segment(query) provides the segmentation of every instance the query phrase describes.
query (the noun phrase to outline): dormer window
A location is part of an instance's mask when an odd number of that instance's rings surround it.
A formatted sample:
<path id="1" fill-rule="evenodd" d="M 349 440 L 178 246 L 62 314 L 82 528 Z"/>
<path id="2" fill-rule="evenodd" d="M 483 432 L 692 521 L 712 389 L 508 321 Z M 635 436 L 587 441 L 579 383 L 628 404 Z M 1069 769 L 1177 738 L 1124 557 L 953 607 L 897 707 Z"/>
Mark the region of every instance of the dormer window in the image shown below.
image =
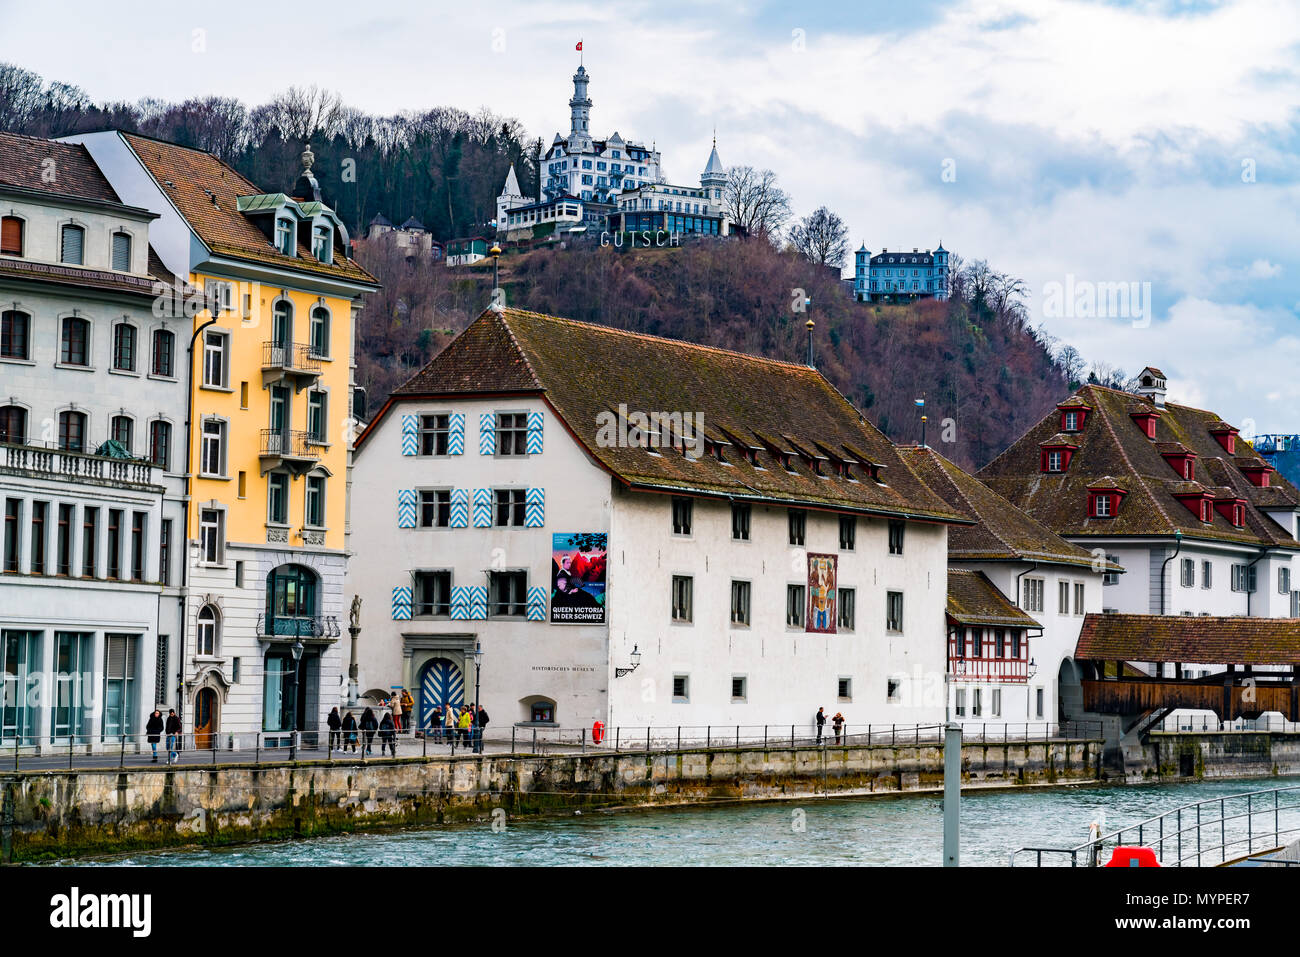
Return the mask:
<path id="1" fill-rule="evenodd" d="M 1238 433 L 1237 428 L 1222 422 L 1212 425 L 1209 429 L 1210 434 L 1215 438 L 1229 455 L 1235 454 L 1235 438 Z"/>
<path id="2" fill-rule="evenodd" d="M 1088 518 L 1110 518 L 1116 515 L 1123 497 L 1127 494 L 1124 490 L 1110 483 L 1114 481 L 1108 477 L 1099 481 L 1088 489 Z"/>
<path id="3" fill-rule="evenodd" d="M 276 222 L 276 247 L 282 254 L 293 257 L 295 248 L 295 233 L 293 221 L 287 218 L 279 218 Z"/>
<path id="4" fill-rule="evenodd" d="M 1040 446 L 1040 470 L 1045 473 L 1060 473 L 1068 470 L 1073 455 L 1078 448 L 1062 436 L 1058 436 Z"/>
<path id="5" fill-rule="evenodd" d="M 1047 461 L 1045 470 L 1049 472 L 1058 472 L 1062 471 L 1062 452 L 1059 450 L 1053 450 L 1046 453 L 1046 457 Z"/>
<path id="6" fill-rule="evenodd" d="M 1270 487 L 1270 474 L 1273 470 L 1272 467 L 1262 464 L 1241 465 L 1241 471 L 1252 485 L 1263 488 Z"/>
<path id="7" fill-rule="evenodd" d="M 1112 517 L 1114 513 L 1113 495 L 1106 493 L 1091 493 L 1091 506 L 1090 513 L 1091 517 Z"/>
<path id="8" fill-rule="evenodd" d="M 1239 528 L 1244 527 L 1245 521 L 1245 507 L 1239 504 L 1234 506 L 1233 511 L 1233 518 L 1232 522 L 1234 526 Z"/>
<path id="9" fill-rule="evenodd" d="M 1212 520 L 1212 510 L 1210 502 L 1206 499 L 1202 499 L 1200 503 L 1200 519 L 1202 523 L 1210 524 Z"/>
<path id="10" fill-rule="evenodd" d="M 1064 431 L 1071 432 L 1078 431 L 1078 411 L 1069 411 L 1064 414 L 1062 427 Z"/>
<path id="11" fill-rule="evenodd" d="M 332 229 L 328 226 L 318 226 L 313 229 L 313 254 L 320 262 L 328 264 L 332 262 Z"/>

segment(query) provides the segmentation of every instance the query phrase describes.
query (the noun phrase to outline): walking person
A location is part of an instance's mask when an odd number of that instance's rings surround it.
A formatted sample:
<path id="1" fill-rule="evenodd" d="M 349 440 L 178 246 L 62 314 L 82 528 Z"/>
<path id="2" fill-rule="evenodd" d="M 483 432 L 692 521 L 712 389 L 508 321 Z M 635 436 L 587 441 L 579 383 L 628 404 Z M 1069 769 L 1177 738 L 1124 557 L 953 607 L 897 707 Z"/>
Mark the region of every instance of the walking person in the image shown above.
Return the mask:
<path id="1" fill-rule="evenodd" d="M 820 706 L 815 716 L 816 730 L 816 744 L 820 745 L 822 741 L 824 726 L 827 720 L 824 711 L 823 707 Z"/>
<path id="2" fill-rule="evenodd" d="M 401 732 L 403 729 L 400 694 L 398 690 L 394 690 L 386 706 L 391 710 L 392 723 L 396 732 Z"/>
<path id="3" fill-rule="evenodd" d="M 456 708 L 453 704 L 448 704 L 445 710 L 445 722 L 444 726 L 446 734 L 447 742 L 454 748 L 459 733 L 458 730 L 459 716 Z"/>
<path id="4" fill-rule="evenodd" d="M 357 723 L 353 713 L 349 711 L 344 718 L 342 724 L 342 730 L 345 736 L 344 745 L 345 750 L 349 745 L 354 754 L 357 749 L 358 738 L 357 731 Z"/>
<path id="5" fill-rule="evenodd" d="M 167 736 L 168 764 L 174 763 L 178 756 L 178 752 L 182 730 L 182 724 L 174 709 L 169 709 L 165 725 L 165 732 Z"/>
<path id="6" fill-rule="evenodd" d="M 381 757 L 390 751 L 394 758 L 396 755 L 396 737 L 397 724 L 394 720 L 393 713 L 385 713 L 379 727 L 379 735 L 381 742 Z"/>
<path id="7" fill-rule="evenodd" d="M 368 706 L 363 712 L 358 726 L 364 736 L 363 756 L 372 753 L 374 738 L 379 725 L 372 709 Z"/>
<path id="8" fill-rule="evenodd" d="M 152 763 L 157 763 L 157 746 L 161 737 L 161 733 L 164 729 L 164 723 L 160 710 L 154 710 L 147 721 L 145 730 L 147 735 L 147 740 L 151 746 L 153 754 L 152 759 Z"/>
<path id="9" fill-rule="evenodd" d="M 440 742 L 443 737 L 443 712 L 441 704 L 436 704 L 429 718 L 429 728 L 435 743 Z"/>
<path id="10" fill-rule="evenodd" d="M 845 722 L 844 716 L 838 711 L 832 719 L 832 724 L 836 745 L 841 745 L 842 734 Z"/>
<path id="11" fill-rule="evenodd" d="M 415 701 L 408 689 L 402 688 L 400 695 L 400 699 L 402 711 L 402 728 L 409 734 L 412 730 L 412 724 L 414 720 L 415 710 Z"/>
<path id="12" fill-rule="evenodd" d="M 484 749 L 484 736 L 486 727 L 489 722 L 489 716 L 485 709 L 480 704 L 477 711 L 474 728 L 475 742 L 475 749 L 476 753 L 483 753 Z"/>
<path id="13" fill-rule="evenodd" d="M 473 704 L 462 710 L 459 720 L 460 743 L 464 747 L 470 746 L 470 734 L 473 722 L 472 713 Z"/>
<path id="14" fill-rule="evenodd" d="M 337 706 L 334 706 L 327 717 L 327 725 L 329 729 L 329 750 L 331 753 L 336 749 L 341 750 L 341 731 L 342 723 Z"/>

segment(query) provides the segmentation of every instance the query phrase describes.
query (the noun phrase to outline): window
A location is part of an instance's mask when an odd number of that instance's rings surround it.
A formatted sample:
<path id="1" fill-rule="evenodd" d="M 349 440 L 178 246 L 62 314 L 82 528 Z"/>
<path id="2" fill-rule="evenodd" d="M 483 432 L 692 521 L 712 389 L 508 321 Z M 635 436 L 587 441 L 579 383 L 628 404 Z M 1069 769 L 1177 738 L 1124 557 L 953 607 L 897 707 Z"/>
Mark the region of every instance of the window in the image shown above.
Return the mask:
<path id="1" fill-rule="evenodd" d="M 498 489 L 494 491 L 495 499 L 495 525 L 499 527 L 522 527 L 525 523 L 525 489 Z"/>
<path id="2" fill-rule="evenodd" d="M 450 490 L 420 490 L 418 494 L 421 527 L 430 527 L 445 528 L 450 527 L 450 508 L 451 494 Z"/>
<path id="3" fill-rule="evenodd" d="M 327 226 L 316 226 L 313 230 L 313 254 L 321 263 L 329 263 L 333 260 L 331 256 L 332 248 L 332 229 Z"/>
<path id="4" fill-rule="evenodd" d="M 751 519 L 751 506 L 747 504 L 733 504 L 731 508 L 732 526 L 732 540 L 750 541 Z"/>
<path id="5" fill-rule="evenodd" d="M 73 225 L 65 225 L 61 228 L 60 261 L 67 264 L 82 265 L 84 257 L 84 231 L 81 227 Z"/>
<path id="6" fill-rule="evenodd" d="M 1069 614 L 1069 583 L 1063 581 L 1058 583 L 1058 614 Z"/>
<path id="7" fill-rule="evenodd" d="M 143 582 L 145 577 L 144 558 L 146 513 L 140 512 L 132 512 L 132 517 L 130 547 L 131 551 L 130 570 L 130 579 L 134 582 Z"/>
<path id="8" fill-rule="evenodd" d="M 235 585 L 236 589 L 245 587 L 245 563 L 242 559 L 235 562 Z"/>
<path id="9" fill-rule="evenodd" d="M 155 421 L 150 423 L 150 446 L 149 459 L 151 463 L 169 471 L 169 458 L 171 431 L 171 424 L 163 421 Z"/>
<path id="10" fill-rule="evenodd" d="M 0 443 L 17 444 L 25 444 L 27 411 L 17 406 L 9 405 L 0 407 Z"/>
<path id="11" fill-rule="evenodd" d="M 329 357 L 330 313 L 325 307 L 319 306 L 312 310 L 310 321 L 309 344 L 310 355 L 318 357 Z"/>
<path id="12" fill-rule="evenodd" d="M 1048 451 L 1046 457 L 1048 472 L 1060 472 L 1062 469 L 1062 453 L 1059 451 Z"/>
<path id="13" fill-rule="evenodd" d="M 788 627 L 803 628 L 805 623 L 806 602 L 805 597 L 806 585 L 787 585 L 787 604 L 786 621 Z"/>
<path id="14" fill-rule="evenodd" d="M 63 364 L 81 366 L 88 366 L 89 321 L 75 317 L 63 318 L 62 328 L 60 360 Z"/>
<path id="15" fill-rule="evenodd" d="M 224 559 L 224 513 L 218 509 L 201 509 L 200 514 L 200 531 L 199 535 L 201 560 L 208 564 L 221 564 Z"/>
<path id="16" fill-rule="evenodd" d="M 1110 517 L 1112 514 L 1112 496 L 1104 494 L 1098 494 L 1093 496 L 1094 507 L 1093 512 L 1094 517 Z"/>
<path id="17" fill-rule="evenodd" d="M 856 533 L 856 516 L 839 516 L 839 549 L 846 551 L 851 551 L 855 549 Z"/>
<path id="18" fill-rule="evenodd" d="M 1192 559 L 1182 559 L 1180 563 L 1181 574 L 1180 575 L 1180 582 L 1181 586 L 1187 588 L 1194 587 L 1195 583 L 1195 561 Z"/>
<path id="19" fill-rule="evenodd" d="M 200 459 L 200 471 L 203 475 L 224 477 L 226 473 L 226 445 L 227 425 L 224 421 L 215 419 L 205 419 L 202 425 Z"/>
<path id="20" fill-rule="evenodd" d="M 5 502 L 4 537 L 4 558 L 3 571 L 7 573 L 17 573 L 20 569 L 20 532 L 21 500 L 9 497 Z"/>
<path id="21" fill-rule="evenodd" d="M 31 358 L 30 351 L 30 316 L 26 313 L 15 310 L 5 310 L 0 315 L 0 358 L 27 360 Z"/>
<path id="22" fill-rule="evenodd" d="M 673 675 L 673 701 L 676 703 L 685 703 L 689 702 L 689 676 L 685 675 Z"/>
<path id="23" fill-rule="evenodd" d="M 966 689 L 962 688 L 957 688 L 955 695 L 955 707 L 954 705 L 955 714 L 959 717 L 964 717 L 966 714 Z"/>
<path id="24" fill-rule="evenodd" d="M 293 308 L 291 303 L 284 299 L 279 299 L 273 304 L 272 323 L 272 346 L 279 350 L 288 350 L 293 342 Z M 281 361 L 288 361 L 288 353 L 282 353 L 280 357 Z"/>
<path id="25" fill-rule="evenodd" d="M 450 428 L 450 414 L 426 414 L 419 417 L 419 427 L 420 454 L 425 456 L 434 455 L 448 455 Z"/>
<path id="26" fill-rule="evenodd" d="M 268 524 L 278 524 L 283 525 L 288 523 L 289 477 L 287 473 L 273 472 L 268 475 L 268 505 L 267 520 Z"/>
<path id="27" fill-rule="evenodd" d="M 1278 570 L 1278 593 L 1285 595 L 1291 591 L 1290 584 L 1291 577 L 1289 567 L 1280 567 Z"/>
<path id="28" fill-rule="evenodd" d="M 1006 657 L 1006 646 L 1005 633 L 1003 629 L 995 629 L 994 634 L 995 658 L 1002 659 Z"/>
<path id="29" fill-rule="evenodd" d="M 121 558 L 123 511 L 118 509 L 108 509 L 107 538 L 107 578 L 111 580 L 121 580 Z"/>
<path id="30" fill-rule="evenodd" d="M 982 688 L 974 688 L 972 691 L 972 700 L 971 717 L 982 717 Z"/>
<path id="31" fill-rule="evenodd" d="M 204 286 L 205 298 L 210 314 L 215 318 L 222 313 L 233 310 L 234 288 L 233 284 L 229 282 L 210 279 L 204 279 Z"/>
<path id="32" fill-rule="evenodd" d="M 112 366 L 115 370 L 124 371 L 135 371 L 137 329 L 132 325 L 124 322 L 116 324 L 113 328 L 113 345 Z"/>
<path id="33" fill-rule="evenodd" d="M 323 527 L 325 523 L 325 477 L 320 475 L 311 475 L 306 478 L 304 492 L 305 506 L 304 525 L 311 527 Z"/>
<path id="34" fill-rule="evenodd" d="M 59 413 L 59 448 L 66 451 L 81 452 L 85 451 L 86 417 L 84 413 L 73 411 Z"/>
<path id="35" fill-rule="evenodd" d="M 1044 717 L 1044 689 L 1038 688 L 1036 691 L 1036 717 L 1040 719 Z"/>
<path id="36" fill-rule="evenodd" d="M 7 216 L 0 219 L 0 255 L 23 256 L 24 221 L 16 217 Z"/>
<path id="37" fill-rule="evenodd" d="M 527 422 L 526 413 L 498 413 L 496 419 L 496 432 L 497 456 L 526 456 Z"/>
<path id="38" fill-rule="evenodd" d="M 1001 689 L 995 688 L 991 690 L 991 715 L 994 717 L 1000 717 L 1002 713 L 1001 707 L 1002 703 L 1001 693 Z"/>
<path id="39" fill-rule="evenodd" d="M 1102 582 L 1104 586 L 1117 584 L 1119 580 L 1119 572 L 1106 570 L 1103 574 Z M 1107 554 L 1104 559 L 1110 563 L 1119 565 L 1117 556 Z"/>
<path id="40" fill-rule="evenodd" d="M 172 547 L 172 537 L 173 519 L 164 519 L 160 527 L 159 550 L 159 576 L 161 584 L 169 585 L 171 581 L 170 567 Z"/>
<path id="41" fill-rule="evenodd" d="M 55 573 L 59 576 L 70 576 L 71 572 L 72 525 L 74 518 L 73 505 L 61 503 L 58 507 L 56 538 L 56 564 Z"/>
<path id="42" fill-rule="evenodd" d="M 156 648 L 155 689 L 155 702 L 163 703 L 167 701 L 168 675 L 167 663 L 168 659 L 168 635 L 159 635 Z"/>
<path id="43" fill-rule="evenodd" d="M 734 702 L 744 702 L 747 698 L 747 678 L 744 676 L 732 676 L 731 681 L 731 700 Z"/>
<path id="44" fill-rule="evenodd" d="M 887 631 L 900 634 L 903 630 L 903 593 L 890 591 L 887 595 Z"/>
<path id="45" fill-rule="evenodd" d="M 672 576 L 672 609 L 671 616 L 673 621 L 688 623 L 693 621 L 693 579 L 689 576 Z"/>
<path id="46" fill-rule="evenodd" d="M 905 523 L 899 520 L 891 520 L 889 523 L 888 535 L 889 549 L 889 554 L 894 555 L 899 555 L 903 554 Z"/>
<path id="47" fill-rule="evenodd" d="M 1078 430 L 1078 412 L 1065 412 L 1064 419 L 1064 431 L 1073 432 Z"/>
<path id="48" fill-rule="evenodd" d="M 153 375 L 168 377 L 174 376 L 174 334 L 164 329 L 156 329 L 153 334 L 153 351 L 151 371 Z"/>
<path id="49" fill-rule="evenodd" d="M 438 571 L 423 571 L 414 573 L 414 615 L 427 617 L 434 616 L 449 617 L 450 613 L 452 573 L 448 569 Z"/>
<path id="50" fill-rule="evenodd" d="M 679 535 L 692 535 L 693 501 L 688 498 L 672 498 L 673 533 Z"/>
<path id="51" fill-rule="evenodd" d="M 850 631 L 854 629 L 855 617 L 856 590 L 852 588 L 838 588 L 838 627 Z"/>
<path id="52" fill-rule="evenodd" d="M 750 614 L 751 583 L 746 581 L 731 581 L 731 624 L 747 626 L 751 623 Z"/>
<path id="53" fill-rule="evenodd" d="M 105 735 L 114 737 L 132 733 L 134 723 L 136 688 L 136 664 L 138 636 L 105 634 L 104 706 L 102 731 Z"/>
<path id="54" fill-rule="evenodd" d="M 1202 561 L 1201 572 L 1201 585 L 1202 589 L 1210 589 L 1212 586 L 1212 572 L 1213 566 L 1211 561 Z"/>
<path id="55" fill-rule="evenodd" d="M 312 391 L 308 393 L 307 406 L 307 426 L 308 436 L 310 440 L 319 444 L 325 444 L 327 427 L 327 393 L 320 391 Z"/>
<path id="56" fill-rule="evenodd" d="M 806 511 L 791 509 L 788 515 L 788 539 L 790 545 L 801 546 L 805 544 L 806 530 Z"/>
<path id="57" fill-rule="evenodd" d="M 116 415 L 110 419 L 110 438 L 121 446 L 126 452 L 131 453 L 133 446 L 133 421 L 128 415 Z"/>
<path id="58" fill-rule="evenodd" d="M 1022 640 L 1022 632 L 1017 629 L 1011 631 L 1011 657 L 1017 660 L 1021 658 Z"/>
<path id="59" fill-rule="evenodd" d="M 1025 578 L 1024 583 L 1024 610 L 1032 612 L 1044 612 L 1044 580 L 1040 578 Z"/>
<path id="60" fill-rule="evenodd" d="M 509 616 L 514 617 L 523 617 L 526 612 L 526 571 L 495 571 L 489 573 L 489 614 L 493 617 Z"/>
<path id="61" fill-rule="evenodd" d="M 91 578 L 96 577 L 97 569 L 97 538 L 98 508 L 86 507 L 83 511 L 82 550 L 82 577 Z"/>
<path id="62" fill-rule="evenodd" d="M 118 232 L 112 235 L 112 247 L 111 268 L 116 271 L 127 272 L 131 271 L 132 247 L 132 238 L 129 234 Z"/>
<path id="63" fill-rule="evenodd" d="M 276 246 L 279 252 L 288 256 L 293 256 L 295 251 L 294 225 L 292 220 L 285 218 L 279 218 L 276 222 Z"/>
<path id="64" fill-rule="evenodd" d="M 196 641 L 195 653 L 200 656 L 216 657 L 219 644 L 219 614 L 216 608 L 211 604 L 205 604 L 199 611 L 197 618 Z"/>
<path id="65" fill-rule="evenodd" d="M 227 337 L 223 332 L 208 331 L 204 335 L 203 360 L 203 386 L 213 388 L 225 388 L 227 383 L 227 363 L 226 359 Z"/>
<path id="66" fill-rule="evenodd" d="M 242 499 L 246 497 L 247 473 L 241 469 L 237 474 L 237 497 Z"/>
<path id="67" fill-rule="evenodd" d="M 837 698 L 842 701 L 851 701 L 852 695 L 852 681 L 851 677 L 841 677 L 837 679 Z"/>

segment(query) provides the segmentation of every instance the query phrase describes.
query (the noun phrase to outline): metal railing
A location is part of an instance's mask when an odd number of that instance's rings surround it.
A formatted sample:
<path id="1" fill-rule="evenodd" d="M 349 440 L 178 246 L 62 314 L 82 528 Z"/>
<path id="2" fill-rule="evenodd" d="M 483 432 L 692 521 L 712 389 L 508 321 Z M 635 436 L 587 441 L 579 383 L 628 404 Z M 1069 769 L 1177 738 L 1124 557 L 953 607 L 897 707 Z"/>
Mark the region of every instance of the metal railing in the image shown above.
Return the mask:
<path id="1" fill-rule="evenodd" d="M 1289 721 L 1279 714 L 1267 714 L 1253 719 L 1241 718 L 1225 721 L 1212 714 L 1198 715 L 1168 715 L 1152 730 L 1172 733 L 1177 732 L 1203 733 L 1222 732 L 1261 732 L 1300 733 L 1300 722 Z"/>
<path id="2" fill-rule="evenodd" d="M 263 343 L 263 368 L 276 368 L 314 374 L 320 374 L 322 366 L 321 358 L 308 343 L 289 343 L 273 341 L 268 341 Z"/>
<path id="3" fill-rule="evenodd" d="M 1152 818 L 1112 831 L 1070 848 L 1021 847 L 1011 854 L 1011 866 L 1016 866 L 1019 857 L 1032 858 L 1030 866 L 1099 866 L 1107 847 L 1136 846 L 1153 848 L 1162 866 L 1215 866 L 1277 849 L 1300 834 L 1300 784 L 1203 800 L 1178 807 Z M 1290 862 L 1276 861 L 1283 866 Z"/>
<path id="4" fill-rule="evenodd" d="M 261 445 L 260 454 L 266 456 L 277 456 L 315 460 L 320 457 L 321 440 L 311 432 L 299 430 L 277 429 L 262 429 L 261 434 Z"/>
<path id="5" fill-rule="evenodd" d="M 843 725 L 838 733 L 828 723 L 819 737 L 815 725 L 617 727 L 594 733 L 591 728 L 571 729 L 525 723 L 498 728 L 489 724 L 480 737 L 474 728 L 398 729 L 388 738 L 379 731 L 314 729 L 289 731 L 182 733 L 172 749 L 165 733 L 153 742 L 147 733 L 7 737 L 0 740 L 0 771 L 47 770 L 86 768 L 141 767 L 157 763 L 245 765 L 301 760 L 333 762 L 392 757 L 423 758 L 470 753 L 521 755 L 625 753 L 704 749 L 878 747 L 943 747 L 943 724 L 887 724 Z M 970 743 L 1046 745 L 1067 741 L 1099 740 L 1100 728 L 1078 723 L 1044 722 L 982 726 L 979 734 L 967 727 L 963 741 Z"/>

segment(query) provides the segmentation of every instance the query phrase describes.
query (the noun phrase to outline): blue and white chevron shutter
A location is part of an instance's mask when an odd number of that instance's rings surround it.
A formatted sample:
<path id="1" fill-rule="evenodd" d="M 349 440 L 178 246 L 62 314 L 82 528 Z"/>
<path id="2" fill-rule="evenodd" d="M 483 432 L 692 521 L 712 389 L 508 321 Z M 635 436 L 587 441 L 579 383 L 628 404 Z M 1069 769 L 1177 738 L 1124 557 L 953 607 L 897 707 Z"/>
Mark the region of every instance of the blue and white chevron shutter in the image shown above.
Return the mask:
<path id="1" fill-rule="evenodd" d="M 525 498 L 525 527 L 539 528 L 544 526 L 544 488 L 527 488 Z"/>
<path id="2" fill-rule="evenodd" d="M 392 620 L 410 620 L 412 616 L 412 590 L 410 586 L 395 586 L 392 592 Z"/>
<path id="3" fill-rule="evenodd" d="M 462 455 L 464 450 L 465 414 L 452 412 L 449 419 L 448 455 Z"/>
<path id="4" fill-rule="evenodd" d="M 547 616 L 547 589 L 543 586 L 530 586 L 527 591 L 527 621 L 545 621 Z"/>
<path id="5" fill-rule="evenodd" d="M 417 524 L 417 506 L 418 494 L 416 489 L 399 489 L 398 494 L 398 528 L 415 528 Z"/>
<path id="6" fill-rule="evenodd" d="M 473 527 L 478 528 L 487 528 L 493 526 L 493 494 L 491 489 L 482 488 L 474 490 L 473 503 Z"/>
<path id="7" fill-rule="evenodd" d="M 495 430 L 496 416 L 492 411 L 480 414 L 479 451 L 481 455 L 496 455 L 496 434 Z"/>
<path id="8" fill-rule="evenodd" d="M 452 489 L 450 499 L 450 528 L 466 528 L 469 524 L 469 489 Z"/>
<path id="9" fill-rule="evenodd" d="M 529 411 L 527 417 L 526 453 L 530 455 L 543 453 L 543 413 L 539 411 Z"/>
<path id="10" fill-rule="evenodd" d="M 403 414 L 401 418 L 401 448 L 403 456 L 415 456 L 419 453 L 418 432 L 418 415 L 412 414 Z"/>
<path id="11" fill-rule="evenodd" d="M 474 620 L 487 620 L 488 590 L 486 585 L 476 585 L 468 586 L 469 596 L 469 619 Z"/>
<path id="12" fill-rule="evenodd" d="M 451 592 L 450 619 L 455 620 L 470 620 L 470 586 L 453 586 Z"/>

